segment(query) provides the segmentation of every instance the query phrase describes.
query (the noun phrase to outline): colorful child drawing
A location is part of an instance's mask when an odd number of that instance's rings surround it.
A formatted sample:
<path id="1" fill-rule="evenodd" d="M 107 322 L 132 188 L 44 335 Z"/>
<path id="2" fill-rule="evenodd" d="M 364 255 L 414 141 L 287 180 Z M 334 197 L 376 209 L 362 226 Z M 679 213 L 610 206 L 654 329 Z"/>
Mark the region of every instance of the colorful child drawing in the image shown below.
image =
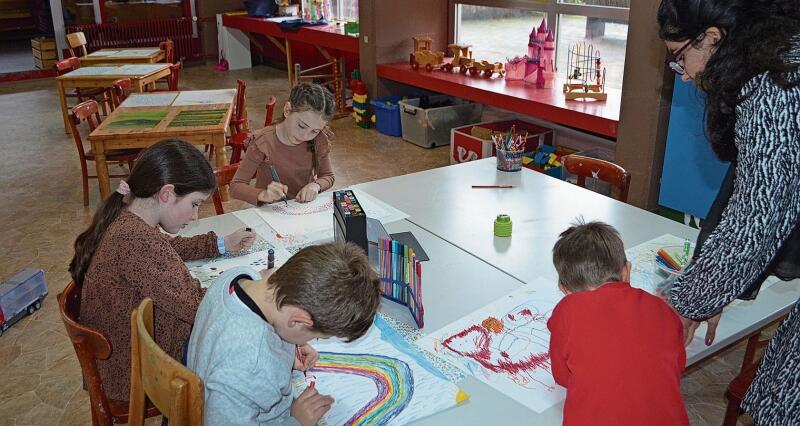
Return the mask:
<path id="1" fill-rule="evenodd" d="M 563 296 L 555 282 L 547 279 L 538 278 L 530 283 L 418 340 L 416 344 L 524 405 L 540 413 L 565 399 L 565 389 L 556 384 L 552 376 L 549 349 L 550 332 L 547 328 L 547 322 L 555 306 Z"/>
<path id="2" fill-rule="evenodd" d="M 344 424 L 348 426 L 387 424 L 406 408 L 414 395 L 414 383 L 413 376 L 408 364 L 398 359 L 376 354 L 356 354 L 321 352 L 319 361 L 309 372 L 317 374 L 321 372 L 350 374 L 368 378 L 373 382 L 376 388 L 376 394 L 372 399 L 354 413 Z"/>
<path id="3" fill-rule="evenodd" d="M 546 323 L 550 312 L 541 313 L 536 306 L 522 304 L 515 307 L 499 318 L 488 316 L 479 324 L 473 325 L 443 340 L 441 345 L 459 355 L 473 359 L 484 368 L 492 372 L 505 374 L 515 383 L 523 387 L 528 387 L 534 382 L 551 391 L 555 388 L 550 384 L 538 380 L 532 373 L 540 369 L 550 372 L 549 339 Z"/>
<path id="4" fill-rule="evenodd" d="M 403 425 L 452 407 L 466 400 L 468 396 L 453 383 L 385 320 L 379 316 L 365 336 L 347 344 L 335 338 L 311 342 L 320 354 L 320 359 L 308 373 L 320 393 L 331 395 L 336 401 L 325 415 L 319 425 Z M 308 385 L 299 372 L 293 382 L 297 395 Z"/>

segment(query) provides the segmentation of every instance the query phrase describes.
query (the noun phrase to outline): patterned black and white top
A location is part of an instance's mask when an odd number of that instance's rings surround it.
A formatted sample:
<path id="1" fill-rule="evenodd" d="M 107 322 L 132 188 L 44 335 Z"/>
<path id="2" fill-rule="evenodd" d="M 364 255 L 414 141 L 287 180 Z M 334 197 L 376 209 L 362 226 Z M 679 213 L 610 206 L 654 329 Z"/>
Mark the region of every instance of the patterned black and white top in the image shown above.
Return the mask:
<path id="1" fill-rule="evenodd" d="M 785 90 L 773 83 L 766 73 L 750 79 L 741 92 L 746 99 L 737 107 L 735 137 L 738 153 L 733 192 L 716 228 L 704 243 L 686 274 L 677 280 L 671 294 L 671 301 L 679 313 L 687 318 L 704 319 L 715 315 L 752 285 L 770 266 L 771 262 L 800 220 L 800 84 Z M 796 304 L 771 341 L 755 379 L 741 406 L 761 425 L 800 425 L 800 304 Z M 800 72 L 789 75 L 800 80 Z"/>

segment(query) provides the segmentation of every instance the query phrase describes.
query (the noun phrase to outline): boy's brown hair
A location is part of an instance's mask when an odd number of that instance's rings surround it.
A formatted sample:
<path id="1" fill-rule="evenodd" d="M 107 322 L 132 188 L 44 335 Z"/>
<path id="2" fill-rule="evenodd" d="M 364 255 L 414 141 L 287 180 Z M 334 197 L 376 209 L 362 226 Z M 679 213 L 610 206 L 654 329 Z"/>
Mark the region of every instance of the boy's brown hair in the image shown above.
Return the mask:
<path id="1" fill-rule="evenodd" d="M 369 265 L 369 261 L 361 248 L 352 243 L 327 243 L 303 248 L 269 277 L 268 282 L 274 286 L 276 304 L 280 308 L 287 304 L 308 311 L 314 324 L 314 330 L 329 336 L 339 337 L 352 341 L 362 336 L 371 325 L 380 303 L 380 292 L 378 276 Z"/>
<path id="2" fill-rule="evenodd" d="M 624 245 L 616 229 L 605 223 L 598 221 L 584 223 L 582 219 L 578 219 L 572 226 L 560 234 L 559 239 L 553 247 L 553 262 L 558 274 L 560 284 L 570 292 L 584 291 L 593 289 L 607 282 L 618 281 L 622 279 L 621 273 L 627 261 L 624 249 Z"/>

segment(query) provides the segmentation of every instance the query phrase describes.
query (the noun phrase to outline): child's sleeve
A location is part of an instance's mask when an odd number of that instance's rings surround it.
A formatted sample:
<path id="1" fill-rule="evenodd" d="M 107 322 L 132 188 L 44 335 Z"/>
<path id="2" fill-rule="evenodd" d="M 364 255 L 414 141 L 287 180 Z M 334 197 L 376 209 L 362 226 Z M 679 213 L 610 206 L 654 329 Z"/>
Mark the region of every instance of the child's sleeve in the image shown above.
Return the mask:
<path id="1" fill-rule="evenodd" d="M 332 165 L 330 159 L 330 143 L 326 141 L 318 144 L 319 146 L 317 152 L 318 157 L 317 162 L 316 178 L 315 182 L 320 186 L 320 192 L 323 192 L 329 189 L 333 186 L 335 180 Z"/>
<path id="2" fill-rule="evenodd" d="M 263 153 L 255 143 L 251 143 L 249 148 L 240 162 L 237 170 L 229 186 L 230 194 L 232 198 L 241 200 L 254 205 L 259 205 L 258 196 L 264 188 L 258 188 L 249 184 L 255 176 L 258 169 L 262 164 L 268 161 L 266 154 Z"/>
<path id="3" fill-rule="evenodd" d="M 551 371 L 556 383 L 566 388 L 569 382 L 570 374 L 569 369 L 566 362 L 568 354 L 566 345 L 568 340 L 568 330 L 563 319 L 563 307 L 560 302 L 556 307 L 547 323 L 548 328 L 550 331 L 550 349 Z"/>
<path id="4" fill-rule="evenodd" d="M 186 261 L 216 257 L 220 255 L 217 245 L 217 236 L 213 231 L 208 233 L 191 237 L 166 237 L 168 241 L 178 254 L 182 260 Z"/>
<path id="5" fill-rule="evenodd" d="M 245 380 L 223 384 L 207 384 L 205 389 L 207 393 L 204 408 L 204 425 L 250 425 L 261 424 L 295 426 L 299 426 L 299 422 L 288 414 L 265 421 L 259 418 L 259 413 L 271 411 L 272 407 L 259 406 L 250 396 L 253 389 L 248 389 Z M 276 393 L 275 400 L 279 400 L 281 396 L 279 390 L 275 389 Z M 262 400 L 268 400 L 268 395 L 263 395 L 258 396 Z"/>

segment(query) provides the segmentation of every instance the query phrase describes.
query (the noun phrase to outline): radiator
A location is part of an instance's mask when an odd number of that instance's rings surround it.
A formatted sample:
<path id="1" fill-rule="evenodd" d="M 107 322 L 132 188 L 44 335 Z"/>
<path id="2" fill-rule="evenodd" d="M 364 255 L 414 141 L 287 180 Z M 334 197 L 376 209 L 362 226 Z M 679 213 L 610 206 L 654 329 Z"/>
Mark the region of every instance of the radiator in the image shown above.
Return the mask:
<path id="1" fill-rule="evenodd" d="M 175 48 L 175 60 L 193 60 L 202 59 L 202 46 L 199 38 L 193 36 L 192 20 L 188 18 L 138 21 L 130 21 L 114 23 L 70 25 L 66 27 L 66 33 L 84 32 L 87 42 L 87 49 L 89 53 L 104 48 L 154 47 L 168 38 L 173 40 Z"/>

